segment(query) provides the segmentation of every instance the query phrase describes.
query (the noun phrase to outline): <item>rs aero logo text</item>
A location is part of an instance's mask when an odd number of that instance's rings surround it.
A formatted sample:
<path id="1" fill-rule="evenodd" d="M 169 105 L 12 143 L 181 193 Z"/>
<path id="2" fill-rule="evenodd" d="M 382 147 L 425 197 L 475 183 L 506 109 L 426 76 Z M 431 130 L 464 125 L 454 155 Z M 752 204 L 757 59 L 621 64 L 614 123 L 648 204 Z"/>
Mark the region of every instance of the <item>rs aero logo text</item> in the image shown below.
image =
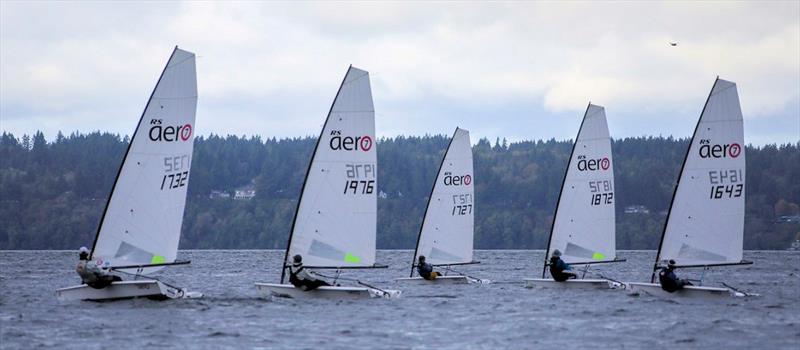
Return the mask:
<path id="1" fill-rule="evenodd" d="M 607 170 L 610 168 L 610 158 L 606 157 L 594 159 L 587 159 L 587 156 L 583 155 L 578 155 L 578 161 L 577 165 L 579 171 L 584 171 Z"/>
<path id="2" fill-rule="evenodd" d="M 737 158 L 741 154 L 742 148 L 738 143 L 726 144 L 712 144 L 710 140 L 706 139 L 701 139 L 699 143 L 701 145 L 699 149 L 699 154 L 701 158 Z"/>
<path id="3" fill-rule="evenodd" d="M 468 186 L 472 183 L 472 178 L 470 174 L 462 175 L 454 175 L 450 172 L 445 172 L 444 181 L 445 186 Z"/>
<path id="4" fill-rule="evenodd" d="M 151 141 L 163 141 L 167 142 L 186 141 L 190 139 L 193 133 L 193 129 L 191 124 L 172 126 L 164 126 L 161 119 L 151 119 L 149 132 L 148 134 Z"/>
<path id="5" fill-rule="evenodd" d="M 359 151 L 368 152 L 373 146 L 373 140 L 369 135 L 359 136 L 343 136 L 341 130 L 332 130 L 330 134 L 331 138 L 330 139 L 329 145 L 332 150 Z"/>

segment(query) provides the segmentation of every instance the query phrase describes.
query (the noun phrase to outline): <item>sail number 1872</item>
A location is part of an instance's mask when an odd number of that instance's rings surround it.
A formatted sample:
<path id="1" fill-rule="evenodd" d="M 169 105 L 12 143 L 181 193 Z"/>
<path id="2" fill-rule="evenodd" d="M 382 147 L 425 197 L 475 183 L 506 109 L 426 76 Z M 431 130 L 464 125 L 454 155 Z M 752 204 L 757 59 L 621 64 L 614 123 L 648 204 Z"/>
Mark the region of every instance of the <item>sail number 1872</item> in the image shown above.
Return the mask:
<path id="1" fill-rule="evenodd" d="M 590 205 L 613 204 L 613 183 L 609 180 L 598 180 L 596 181 L 589 181 L 590 193 L 591 191 L 590 200 Z"/>

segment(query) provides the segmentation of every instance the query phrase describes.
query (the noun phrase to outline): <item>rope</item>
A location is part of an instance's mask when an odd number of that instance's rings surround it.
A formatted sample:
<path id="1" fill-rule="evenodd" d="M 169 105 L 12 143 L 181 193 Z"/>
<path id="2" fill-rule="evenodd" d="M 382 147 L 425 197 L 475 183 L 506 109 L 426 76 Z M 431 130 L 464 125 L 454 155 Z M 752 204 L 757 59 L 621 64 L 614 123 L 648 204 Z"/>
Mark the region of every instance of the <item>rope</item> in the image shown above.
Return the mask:
<path id="1" fill-rule="evenodd" d="M 471 276 L 458 271 L 453 269 L 449 266 L 446 266 L 444 267 L 446 271 L 451 271 L 460 275 L 463 276 L 473 279 L 480 282 L 482 279 Z"/>
<path id="2" fill-rule="evenodd" d="M 137 272 L 136 274 L 127 272 L 120 270 L 113 270 L 116 272 L 132 276 L 133 276 L 135 281 L 136 280 L 140 277 L 145 277 L 145 278 L 157 281 L 165 285 L 178 291 L 179 293 L 179 297 L 183 297 L 184 295 L 183 289 L 172 284 L 155 277 L 147 276 L 142 275 Z"/>
<path id="3" fill-rule="evenodd" d="M 337 271 L 337 275 L 335 276 L 328 276 L 324 274 L 316 272 L 314 272 L 314 274 L 327 278 L 334 278 L 334 282 L 335 281 L 339 279 L 354 282 L 361 285 L 381 292 L 385 296 L 390 296 L 390 293 L 385 290 L 368 284 L 361 281 L 357 279 L 344 277 L 339 276 L 338 269 Z"/>

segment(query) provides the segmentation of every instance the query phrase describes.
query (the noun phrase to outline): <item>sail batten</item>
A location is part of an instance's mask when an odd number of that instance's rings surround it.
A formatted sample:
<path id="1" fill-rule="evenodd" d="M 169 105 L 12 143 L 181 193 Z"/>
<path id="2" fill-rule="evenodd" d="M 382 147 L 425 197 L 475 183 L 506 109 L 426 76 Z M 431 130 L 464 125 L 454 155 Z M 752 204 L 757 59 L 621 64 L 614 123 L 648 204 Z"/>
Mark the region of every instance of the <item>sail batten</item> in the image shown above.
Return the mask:
<path id="1" fill-rule="evenodd" d="M 286 256 L 286 264 L 292 255 L 300 254 L 306 266 L 368 267 L 375 265 L 375 251 L 377 204 L 377 160 L 375 146 L 375 129 L 374 110 L 368 72 L 350 66 L 333 102 L 310 163 L 294 220 Z"/>
<path id="2" fill-rule="evenodd" d="M 556 248 L 562 253 L 561 258 L 568 263 L 609 261 L 616 258 L 615 239 L 615 189 L 610 138 L 604 108 L 600 106 L 589 104 L 580 127 L 567 168 L 558 201 L 546 257 L 550 256 Z"/>
<path id="3" fill-rule="evenodd" d="M 175 47 L 148 101 L 131 140 L 116 179 L 99 227 L 91 258 L 113 266 L 155 264 L 172 262 L 176 259 L 184 211 L 192 158 L 197 95 L 195 54 Z M 149 267 L 143 273 L 153 273 L 162 267 Z"/>
<path id="4" fill-rule="evenodd" d="M 743 244 L 746 164 L 742 113 L 735 83 L 717 78 L 714 84 L 698 121 L 681 170 L 669 211 L 655 265 L 674 259 L 678 265 L 692 266 L 699 265 L 718 265 L 742 262 Z"/>
<path id="5" fill-rule="evenodd" d="M 474 180 L 472 150 L 468 130 L 457 128 L 443 157 L 427 206 L 420 232 L 412 266 L 420 255 L 426 256 L 427 262 L 436 265 L 468 263 L 473 261 L 474 213 Z"/>

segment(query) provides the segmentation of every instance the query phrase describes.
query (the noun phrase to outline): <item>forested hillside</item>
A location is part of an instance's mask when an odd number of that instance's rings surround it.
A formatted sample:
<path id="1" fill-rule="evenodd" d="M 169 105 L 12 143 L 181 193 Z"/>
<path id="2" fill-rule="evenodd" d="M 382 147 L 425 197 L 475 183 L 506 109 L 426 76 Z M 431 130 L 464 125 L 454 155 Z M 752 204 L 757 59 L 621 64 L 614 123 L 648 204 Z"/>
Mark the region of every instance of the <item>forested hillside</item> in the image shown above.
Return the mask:
<path id="1" fill-rule="evenodd" d="M 82 245 L 91 245 L 101 213 L 127 145 L 127 137 L 97 132 L 89 134 L 60 135 L 49 143 L 41 133 L 19 137 L 6 133 L 0 139 L 0 249 L 74 249 Z M 305 171 L 315 142 L 314 138 L 269 139 L 213 136 L 197 138 L 189 186 L 189 197 L 184 221 L 181 248 L 284 248 Z M 529 141 L 510 143 L 481 139 L 474 144 L 476 199 L 476 249 L 500 248 L 517 249 L 544 248 L 571 145 L 570 141 Z M 617 208 L 617 241 L 619 249 L 656 249 L 675 181 L 688 143 L 685 139 L 648 137 L 614 140 L 613 145 Z M 382 195 L 378 202 L 378 248 L 413 248 L 432 181 L 448 140 L 447 136 L 401 137 L 380 139 L 378 143 L 378 190 Z M 748 249 L 786 249 L 800 231 L 800 225 L 795 216 L 800 215 L 800 148 L 799 144 L 747 148 L 746 228 L 744 245 Z M 236 189 L 254 189 L 256 194 L 253 199 L 211 198 L 212 190 L 233 194 Z M 628 206 L 644 206 L 636 213 L 624 213 Z"/>

